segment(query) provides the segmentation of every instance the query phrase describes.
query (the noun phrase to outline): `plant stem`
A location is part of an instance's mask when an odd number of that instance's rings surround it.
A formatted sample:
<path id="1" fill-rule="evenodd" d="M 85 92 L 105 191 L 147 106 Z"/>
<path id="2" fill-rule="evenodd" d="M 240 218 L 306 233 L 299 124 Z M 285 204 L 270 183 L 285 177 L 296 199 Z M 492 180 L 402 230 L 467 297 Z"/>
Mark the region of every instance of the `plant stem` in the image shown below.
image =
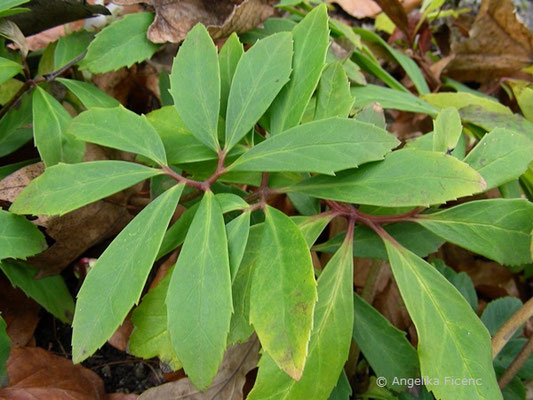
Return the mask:
<path id="1" fill-rule="evenodd" d="M 518 310 L 514 313 L 496 333 L 492 339 L 492 354 L 494 359 L 505 345 L 512 337 L 517 330 L 533 316 L 533 298 L 531 298 Z"/>
<path id="2" fill-rule="evenodd" d="M 17 104 L 24 94 L 32 90 L 36 86 L 41 83 L 45 82 L 49 82 L 57 78 L 74 65 L 85 57 L 87 51 L 85 51 L 74 59 L 62 67 L 52 73 L 43 75 L 42 77 L 38 77 L 34 79 L 27 79 L 17 93 L 10 99 L 8 103 L 4 105 L 0 111 L 0 118 L 2 118 L 11 108 Z"/>
<path id="3" fill-rule="evenodd" d="M 521 350 L 517 356 L 509 366 L 500 377 L 498 381 L 499 388 L 503 390 L 510 382 L 519 371 L 529 358 L 533 351 L 533 335 L 524 346 Z"/>

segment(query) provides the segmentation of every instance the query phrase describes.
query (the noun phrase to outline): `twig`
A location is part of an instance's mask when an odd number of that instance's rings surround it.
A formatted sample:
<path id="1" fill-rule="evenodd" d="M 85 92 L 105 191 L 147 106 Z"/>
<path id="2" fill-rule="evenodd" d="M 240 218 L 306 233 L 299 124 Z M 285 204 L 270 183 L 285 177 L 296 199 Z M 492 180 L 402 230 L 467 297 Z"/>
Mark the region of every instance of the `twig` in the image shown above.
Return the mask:
<path id="1" fill-rule="evenodd" d="M 517 330 L 533 316 L 533 298 L 530 298 L 520 309 L 515 312 L 495 334 L 492 339 L 492 354 L 494 359 L 505 345 L 512 337 Z"/>
<path id="2" fill-rule="evenodd" d="M 82 60 L 86 56 L 87 51 L 85 51 L 74 59 L 62 67 L 52 73 L 43 75 L 42 77 L 38 77 L 34 79 L 27 79 L 17 93 L 10 99 L 8 103 L 4 105 L 0 111 L 0 118 L 2 118 L 12 107 L 16 105 L 23 95 L 32 90 L 36 86 L 41 83 L 45 82 L 49 82 L 55 79 L 61 75 L 69 69 L 78 62 Z"/>
<path id="3" fill-rule="evenodd" d="M 533 352 L 533 335 L 524 346 L 517 356 L 509 366 L 500 377 L 498 380 L 498 385 L 502 390 L 509 384 L 516 374 L 517 374 Z"/>

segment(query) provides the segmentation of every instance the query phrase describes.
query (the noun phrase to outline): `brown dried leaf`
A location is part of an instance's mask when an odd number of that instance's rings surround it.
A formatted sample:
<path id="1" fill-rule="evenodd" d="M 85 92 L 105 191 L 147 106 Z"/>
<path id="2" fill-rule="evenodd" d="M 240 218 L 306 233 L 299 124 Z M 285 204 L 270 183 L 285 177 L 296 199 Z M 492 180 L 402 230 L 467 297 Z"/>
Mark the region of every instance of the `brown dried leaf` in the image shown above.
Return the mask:
<path id="1" fill-rule="evenodd" d="M 330 3 L 337 3 L 342 9 L 355 18 L 375 18 L 378 14 L 382 12 L 382 8 L 378 5 L 379 1 L 377 2 L 373 0 L 329 0 Z M 402 3 L 407 13 L 411 11 L 421 3 L 421 0 L 398 0 L 393 3 Z M 387 0 L 380 0 L 387 3 Z"/>
<path id="2" fill-rule="evenodd" d="M 56 356 L 40 348 L 18 348 L 11 351 L 7 364 L 7 369 L 10 385 L 0 390 L 0 400 L 28 400 L 43 399 L 66 400 L 105 400 L 104 386 L 100 377 L 93 372 L 79 365 L 73 365 L 71 360 Z"/>
<path id="3" fill-rule="evenodd" d="M 523 23 L 518 20 L 512 0 L 484 0 L 469 34 L 469 38 L 455 43 L 451 46 L 455 56 L 446 69 L 447 74 L 453 78 L 463 81 L 475 81 L 483 83 L 493 79 L 511 75 L 515 72 L 533 63 L 533 35 Z"/>
<path id="4" fill-rule="evenodd" d="M 148 39 L 156 43 L 163 43 L 167 42 L 178 43 L 184 39 L 187 33 L 196 23 L 200 22 L 207 26 L 212 37 L 216 39 L 228 36 L 233 32 L 242 33 L 258 25 L 274 13 L 269 0 L 227 0 L 223 1 L 217 0 L 114 0 L 116 4 L 127 5 L 145 3 L 152 5 L 156 11 L 156 16 L 148 32 Z"/>
<path id="5" fill-rule="evenodd" d="M 7 333 L 11 340 L 11 348 L 25 346 L 32 340 L 34 332 L 39 321 L 38 313 L 40 308 L 37 303 L 29 298 L 19 289 L 14 288 L 5 276 L 0 276 L 0 312 L 7 325 Z"/>
<path id="6" fill-rule="evenodd" d="M 128 316 L 121 326 L 119 326 L 115 332 L 108 341 L 109 344 L 115 348 L 123 352 L 126 352 L 128 346 L 128 342 L 134 327 L 129 316 Z"/>
<path id="7" fill-rule="evenodd" d="M 243 388 L 246 378 L 248 372 L 256 367 L 259 356 L 259 343 L 256 337 L 252 336 L 247 342 L 233 346 L 227 349 L 223 360 L 218 372 L 210 388 L 203 392 L 199 392 L 187 378 L 174 382 L 167 383 L 157 387 L 148 390 L 139 397 L 139 400 L 178 400 L 182 399 L 193 400 L 223 399 L 226 400 L 243 400 Z"/>

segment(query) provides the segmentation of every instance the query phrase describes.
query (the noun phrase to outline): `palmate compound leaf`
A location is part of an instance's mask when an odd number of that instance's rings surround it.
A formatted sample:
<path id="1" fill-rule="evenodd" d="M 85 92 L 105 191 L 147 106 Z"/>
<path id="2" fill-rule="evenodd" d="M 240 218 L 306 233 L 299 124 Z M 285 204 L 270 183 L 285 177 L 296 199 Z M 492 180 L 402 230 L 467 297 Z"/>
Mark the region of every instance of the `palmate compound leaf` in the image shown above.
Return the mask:
<path id="1" fill-rule="evenodd" d="M 250 303 L 250 321 L 254 327 L 264 350 L 282 370 L 294 379 L 301 378 L 308 351 L 308 345 L 313 323 L 313 314 L 317 297 L 316 286 L 310 252 L 304 237 L 296 224 L 282 212 L 268 206 L 265 211 L 265 217 L 260 254 L 256 264 L 251 284 Z"/>
<path id="2" fill-rule="evenodd" d="M 433 151 L 442 152 L 449 152 L 455 148 L 462 132 L 462 127 L 460 115 L 456 108 L 452 107 L 448 107 L 441 110 L 437 116 L 434 122 L 433 147 Z"/>
<path id="3" fill-rule="evenodd" d="M 32 96 L 33 124 L 33 131 L 35 144 L 43 161 L 47 168 L 61 162 L 70 163 L 80 162 L 85 152 L 85 146 L 83 142 L 78 140 L 67 132 L 67 128 L 72 118 L 63 106 L 51 95 L 39 87 L 37 87 Z"/>
<path id="4" fill-rule="evenodd" d="M 336 385 L 340 374 L 347 359 L 350 346 L 354 315 L 353 308 L 353 256 L 352 252 L 353 244 L 351 238 L 346 238 L 343 244 L 328 263 L 318 280 L 318 300 L 314 312 L 314 318 L 308 354 L 300 381 L 295 381 L 276 365 L 268 353 L 264 352 L 260 364 L 256 383 L 248 398 L 250 400 L 296 400 L 303 399 L 326 400 Z"/>
<path id="5" fill-rule="evenodd" d="M 19 214 L 48 215 L 62 215 L 85 205 L 104 198 L 144 180 L 162 173 L 162 171 L 137 164 L 121 161 L 96 161 L 76 164 L 60 164 L 47 168 L 44 173 L 32 181 L 17 197 L 10 208 L 11 212 Z"/>
<path id="6" fill-rule="evenodd" d="M 6 211 L 0 210 L 0 260 L 8 258 L 15 258 L 24 259 L 27 257 L 32 256 L 45 250 L 47 246 L 45 238 L 38 228 L 24 217 L 10 213 Z"/>
<path id="7" fill-rule="evenodd" d="M 492 364 L 491 343 L 488 331 L 468 303 L 452 284 L 432 266 L 408 250 L 387 239 L 385 243 L 391 267 L 403 300 L 418 332 L 418 353 L 422 375 L 425 379 L 425 386 L 439 399 L 447 400 L 468 399 L 480 399 L 493 400 L 502 399 Z"/>
<path id="8" fill-rule="evenodd" d="M 532 262 L 531 255 L 529 251 L 531 240 L 530 233 L 533 228 L 533 203 L 523 199 L 488 199 L 486 200 L 472 201 L 432 214 L 428 214 L 416 219 L 416 222 L 432 232 L 448 241 L 503 264 L 510 265 L 526 264 Z"/>
<path id="9" fill-rule="evenodd" d="M 204 25 L 198 24 L 190 30 L 179 51 L 174 61 L 170 78 L 171 82 L 170 92 L 174 100 L 174 104 L 182 120 L 196 138 L 211 149 L 217 151 L 219 147 L 218 138 L 218 123 L 220 103 L 221 82 L 217 50 Z"/>
<path id="10" fill-rule="evenodd" d="M 517 178 L 527 170 L 528 166 L 533 159 L 533 140 L 521 133 L 510 129 L 496 128 L 485 135 L 463 161 L 468 164 L 482 175 L 487 184 L 487 189 L 494 188 Z"/>
<path id="11" fill-rule="evenodd" d="M 23 68 L 22 65 L 8 59 L 0 57 L 0 84 L 1 84 L 8 80 L 22 71 Z"/>
<path id="12" fill-rule="evenodd" d="M 159 136 L 153 127 L 149 123 L 144 115 L 140 116 L 120 105 L 118 107 L 110 108 L 93 108 L 80 114 L 73 120 L 69 126 L 69 132 L 76 137 L 84 141 L 139 154 L 149 158 L 161 165 L 167 165 L 165 149 L 163 144 Z"/>
<path id="13" fill-rule="evenodd" d="M 386 131 L 368 123 L 346 118 L 333 117 L 327 119 L 311 122 L 288 130 L 278 135 L 274 136 L 255 146 L 244 154 L 229 167 L 230 170 L 253 171 L 272 171 L 313 172 L 333 175 L 335 171 L 352 168 L 367 162 L 381 160 L 385 154 L 398 145 L 399 141 Z"/>
<path id="14" fill-rule="evenodd" d="M 216 374 L 225 351 L 231 316 L 233 311 L 227 238 L 222 211 L 213 193 L 208 190 L 203 198 L 191 224 L 170 281 L 166 299 L 169 331 L 173 347 L 189 378 L 199 390 L 204 390 L 209 386 Z"/>
<path id="15" fill-rule="evenodd" d="M 222 117 L 225 117 L 227 107 L 228 97 L 236 68 L 244 52 L 243 46 L 239 39 L 238 35 L 234 31 L 228 38 L 220 50 L 218 57 L 219 61 L 221 82 L 221 95 L 220 112 Z"/>
<path id="16" fill-rule="evenodd" d="M 268 108 L 274 99 L 289 79 L 293 50 L 292 34 L 285 32 L 281 32 L 258 41 L 242 57 L 237 66 L 229 94 L 226 118 L 226 148 L 230 149 L 242 139 L 251 129 Z"/>
<path id="17" fill-rule="evenodd" d="M 421 206 L 428 206 L 432 204 L 438 204 L 461 197 L 481 192 L 485 189 L 485 182 L 477 172 L 466 164 L 450 156 L 440 153 L 407 149 L 402 149 L 388 154 L 383 161 L 373 163 L 339 173 L 335 176 L 315 176 L 295 185 L 284 189 L 290 192 L 299 192 L 322 198 L 360 204 L 367 204 L 386 207 Z"/>
<path id="18" fill-rule="evenodd" d="M 184 187 L 183 185 L 178 185 L 163 193 L 139 213 L 113 241 L 100 257 L 88 274 L 79 293 L 74 316 L 72 345 L 73 363 L 79 363 L 88 357 L 108 340 L 123 321 L 133 305 L 139 301 L 143 288 L 160 246 L 169 222 L 175 210 Z"/>
<path id="19" fill-rule="evenodd" d="M 311 97 L 316 87 L 325 64 L 326 55 L 329 44 L 329 34 L 327 10 L 326 6 L 322 4 L 309 13 L 292 31 L 294 43 L 293 71 L 289 82 L 275 99 L 270 109 L 270 123 L 271 133 L 275 135 L 299 124 Z"/>

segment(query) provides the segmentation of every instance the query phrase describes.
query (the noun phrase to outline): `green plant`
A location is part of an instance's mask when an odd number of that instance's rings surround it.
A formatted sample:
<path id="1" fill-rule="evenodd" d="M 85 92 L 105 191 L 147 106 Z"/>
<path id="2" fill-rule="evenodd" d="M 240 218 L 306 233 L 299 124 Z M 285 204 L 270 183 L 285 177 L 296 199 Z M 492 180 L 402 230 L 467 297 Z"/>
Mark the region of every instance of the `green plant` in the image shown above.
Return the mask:
<path id="1" fill-rule="evenodd" d="M 477 145 L 466 155 L 465 117 L 448 97 L 428 93 L 427 85 L 413 61 L 390 51 L 412 75 L 423 98 L 415 97 L 360 49 L 352 56 L 389 83 L 393 90 L 370 85 L 350 88 L 344 61 L 326 62 L 330 23 L 324 5 L 316 7 L 288 32 L 275 32 L 261 39 L 245 52 L 236 35 L 231 36 L 219 53 L 202 24 L 193 28 L 176 56 L 170 78 L 173 104 L 139 117 L 83 81 L 59 80 L 88 108 L 73 119 L 45 89 L 37 86 L 32 95 L 35 141 L 47 170 L 20 193 L 8 212 L 0 212 L 1 229 L 13 225 L 17 234 L 34 240 L 0 241 L 0 259 L 25 258 L 44 249 L 43 235 L 21 215 L 62 215 L 151 178 L 153 199 L 112 242 L 85 279 L 77 299 L 73 324 L 73 362 L 82 362 L 106 342 L 140 299 L 154 263 L 182 245 L 177 262 L 170 274 L 145 296 L 131 316 L 136 328 L 130 342 L 130 352 L 143 358 L 158 356 L 175 370 L 182 366 L 198 390 L 209 388 L 228 345 L 245 341 L 255 333 L 263 349 L 256 383 L 248 399 L 326 399 L 346 378 L 343 371 L 353 337 L 377 375 L 387 378 L 387 388 L 402 393 L 420 375 L 426 388 L 440 399 L 502 398 L 493 365 L 489 332 L 465 296 L 472 293 L 469 281 L 423 259 L 447 241 L 508 266 L 532 263 L 533 206 L 527 199 L 509 198 L 463 201 L 450 207 L 444 203 L 496 188 L 520 178 L 533 158 L 532 138 L 516 130 L 490 126 Z M 419 338 L 417 352 L 398 330 L 353 291 L 353 256 L 387 259 Z M 398 150 L 400 142 L 386 130 L 380 116 L 368 111 L 350 117 L 355 97 L 356 107 L 379 99 L 383 106 L 433 115 L 434 131 Z M 137 154 L 139 163 L 120 161 L 80 162 L 86 142 Z M 123 54 L 103 65 L 100 51 L 80 65 L 98 72 L 128 64 Z M 333 218 L 345 220 L 346 232 L 321 244 L 314 245 Z M 291 217 L 268 203 L 274 196 L 286 194 L 301 215 Z M 466 100 L 465 107 L 482 105 L 484 112 L 506 113 L 504 105 L 480 98 Z M 335 253 L 322 271 L 314 270 L 310 250 Z M 169 223 L 180 201 L 190 207 L 170 229 Z M 142 58 L 149 57 L 156 49 L 146 44 Z M 468 384 L 449 384 L 455 378 L 466 379 Z M 2 270 L 10 276 L 9 262 L 2 262 Z M 49 78 L 26 85 L 29 89 Z M 341 35 L 344 28 L 331 25 Z"/>

